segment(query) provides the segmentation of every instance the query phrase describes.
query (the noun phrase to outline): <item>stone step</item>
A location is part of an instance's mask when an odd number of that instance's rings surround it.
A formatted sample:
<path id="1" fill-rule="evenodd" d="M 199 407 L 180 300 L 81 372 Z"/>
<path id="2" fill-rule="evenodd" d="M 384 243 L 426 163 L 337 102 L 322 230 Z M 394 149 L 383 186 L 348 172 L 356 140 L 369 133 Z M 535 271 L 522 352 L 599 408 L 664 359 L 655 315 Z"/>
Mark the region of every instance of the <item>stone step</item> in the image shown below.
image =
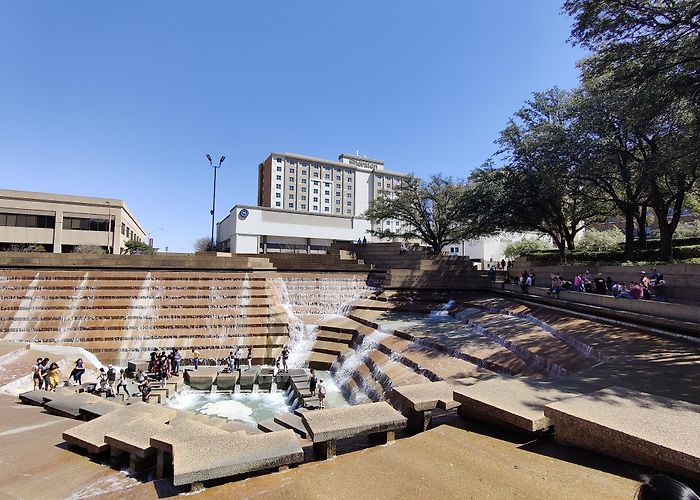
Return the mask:
<path id="1" fill-rule="evenodd" d="M 296 433 L 303 438 L 307 438 L 308 432 L 304 426 L 301 417 L 292 413 L 285 413 L 274 417 L 274 422 L 284 427 L 292 430 Z"/>
<path id="2" fill-rule="evenodd" d="M 287 430 L 287 427 L 282 426 L 278 424 L 273 420 L 266 420 L 258 423 L 258 429 L 266 433 L 283 431 Z"/>
<path id="3" fill-rule="evenodd" d="M 318 340 L 313 344 L 312 351 L 316 352 L 329 354 L 337 356 L 343 352 L 347 351 L 349 347 L 348 343 L 329 341 L 324 341 Z"/>
<path id="4" fill-rule="evenodd" d="M 337 360 L 337 355 L 328 354 L 316 352 L 312 351 L 309 356 L 308 360 L 308 364 L 309 368 L 320 370 L 328 370 L 333 363 Z"/>
<path id="5" fill-rule="evenodd" d="M 327 330 L 322 327 L 317 331 L 317 340 L 324 341 L 344 343 L 348 346 L 353 337 L 353 332 L 340 332 Z"/>

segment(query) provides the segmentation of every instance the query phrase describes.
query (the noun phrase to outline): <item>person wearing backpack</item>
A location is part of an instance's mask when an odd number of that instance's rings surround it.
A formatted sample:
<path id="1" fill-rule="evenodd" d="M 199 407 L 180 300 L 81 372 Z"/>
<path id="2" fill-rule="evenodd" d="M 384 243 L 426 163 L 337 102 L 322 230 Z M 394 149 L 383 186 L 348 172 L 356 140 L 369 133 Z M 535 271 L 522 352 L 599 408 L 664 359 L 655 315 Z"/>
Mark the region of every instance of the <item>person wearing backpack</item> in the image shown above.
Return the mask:
<path id="1" fill-rule="evenodd" d="M 318 392 L 319 404 L 320 408 L 325 408 L 326 389 L 322 379 L 319 380 Z"/>

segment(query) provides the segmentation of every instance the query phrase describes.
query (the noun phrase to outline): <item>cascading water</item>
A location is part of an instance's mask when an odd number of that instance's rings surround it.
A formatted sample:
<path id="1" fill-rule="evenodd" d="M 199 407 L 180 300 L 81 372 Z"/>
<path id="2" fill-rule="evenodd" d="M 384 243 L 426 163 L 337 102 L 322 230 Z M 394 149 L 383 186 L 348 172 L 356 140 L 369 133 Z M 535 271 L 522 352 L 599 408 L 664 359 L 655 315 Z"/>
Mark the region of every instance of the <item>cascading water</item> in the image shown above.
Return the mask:
<path id="1" fill-rule="evenodd" d="M 288 363 L 289 367 L 294 368 L 302 367 L 306 364 L 316 339 L 319 321 L 327 318 L 347 315 L 351 309 L 354 301 L 370 294 L 373 290 L 355 280 L 327 280 L 311 278 L 275 278 L 274 283 L 278 302 L 284 309 L 288 318 L 290 342 L 289 348 L 290 352 Z"/>
<path id="2" fill-rule="evenodd" d="M 455 301 L 451 299 L 446 303 L 441 305 L 436 309 L 430 311 L 430 316 L 435 317 L 448 316 L 451 308 L 455 305 Z"/>
<path id="3" fill-rule="evenodd" d="M 27 288 L 25 295 L 22 299 L 8 331 L 9 332 L 5 337 L 6 340 L 28 340 L 29 327 L 29 323 L 32 313 L 32 306 L 37 306 L 41 299 L 33 297 L 37 288 L 40 277 L 40 273 L 36 273 L 33 280 Z"/>
<path id="4" fill-rule="evenodd" d="M 72 338 L 78 338 L 79 334 L 80 324 L 83 322 L 82 318 L 77 320 L 77 325 L 75 317 L 81 305 L 88 282 L 89 275 L 89 271 L 85 273 L 81 282 L 75 290 L 76 294 L 71 297 L 67 306 L 68 314 L 62 318 L 61 323 L 58 329 L 58 335 L 55 341 L 60 342 L 65 340 L 69 333 L 71 334 Z"/>
<path id="5" fill-rule="evenodd" d="M 155 305 L 155 300 L 158 296 L 157 292 L 154 293 L 154 281 L 150 272 L 146 276 L 140 288 L 139 288 L 137 297 L 131 301 L 125 334 L 125 339 L 121 342 L 120 349 L 120 356 L 128 356 L 128 351 L 132 350 L 137 351 L 141 351 L 150 347 L 145 339 L 150 337 L 145 328 L 153 325 L 158 317 L 158 309 Z M 139 339 L 135 341 L 133 338 L 135 336 Z"/>

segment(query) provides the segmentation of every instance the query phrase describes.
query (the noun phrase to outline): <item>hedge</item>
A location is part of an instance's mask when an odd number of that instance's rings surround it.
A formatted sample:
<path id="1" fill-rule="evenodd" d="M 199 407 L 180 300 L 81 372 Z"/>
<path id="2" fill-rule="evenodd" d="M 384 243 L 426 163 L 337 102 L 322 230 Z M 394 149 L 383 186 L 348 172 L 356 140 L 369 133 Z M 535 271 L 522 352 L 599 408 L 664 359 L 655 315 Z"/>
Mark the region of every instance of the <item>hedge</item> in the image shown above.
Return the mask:
<path id="1" fill-rule="evenodd" d="M 623 262 L 627 260 L 623 251 L 595 252 L 583 252 L 575 251 L 573 252 L 567 252 L 566 257 L 567 261 L 572 263 L 577 262 Z M 700 244 L 694 244 L 692 245 L 676 246 L 673 250 L 673 259 L 684 260 L 696 258 L 700 258 Z M 532 262 L 544 263 L 559 262 L 559 252 L 555 250 L 537 252 L 526 256 L 527 259 Z M 640 261 L 650 262 L 659 260 L 659 249 L 647 249 L 635 252 L 635 260 Z M 689 238 L 685 240 L 696 240 Z"/>

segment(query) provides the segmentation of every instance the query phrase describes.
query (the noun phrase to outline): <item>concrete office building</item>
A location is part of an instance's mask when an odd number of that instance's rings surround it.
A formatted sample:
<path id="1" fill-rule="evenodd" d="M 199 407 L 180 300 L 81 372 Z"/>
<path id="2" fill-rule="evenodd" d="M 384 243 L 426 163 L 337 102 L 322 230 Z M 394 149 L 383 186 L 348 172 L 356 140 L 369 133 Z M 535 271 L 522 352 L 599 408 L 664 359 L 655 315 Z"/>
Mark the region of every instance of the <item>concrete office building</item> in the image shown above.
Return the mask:
<path id="1" fill-rule="evenodd" d="M 103 247 L 110 253 L 119 254 L 125 250 L 125 243 L 130 240 L 145 241 L 146 232 L 127 206 L 122 200 L 8 190 L 0 190 L 0 248 L 5 250 L 24 245 L 33 244 L 42 245 L 48 252 L 59 253 L 72 251 L 76 246 L 91 245 Z"/>
<path id="2" fill-rule="evenodd" d="M 371 241 L 368 229 L 377 229 L 362 217 L 371 202 L 384 190 L 391 196 L 407 174 L 385 170 L 383 161 L 342 153 L 337 161 L 289 153 L 273 153 L 258 167 L 258 206 L 236 205 L 218 225 L 217 240 L 220 248 L 235 253 L 256 253 L 270 251 L 293 251 L 324 252 L 333 241 L 350 241 L 365 237 Z M 383 223 L 385 229 L 401 232 L 400 222 L 386 219 Z"/>

